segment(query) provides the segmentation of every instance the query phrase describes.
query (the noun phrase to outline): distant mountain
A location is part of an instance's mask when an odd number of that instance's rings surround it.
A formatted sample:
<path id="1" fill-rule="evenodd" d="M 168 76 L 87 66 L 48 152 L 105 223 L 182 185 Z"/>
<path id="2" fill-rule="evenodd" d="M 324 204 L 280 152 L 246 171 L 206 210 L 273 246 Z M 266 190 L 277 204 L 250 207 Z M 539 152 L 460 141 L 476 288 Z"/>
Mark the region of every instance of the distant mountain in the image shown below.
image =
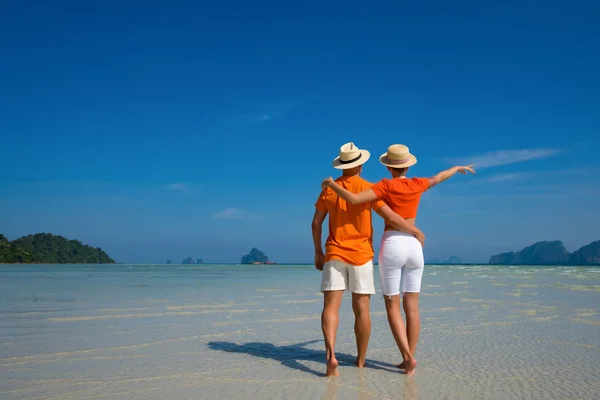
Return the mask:
<path id="1" fill-rule="evenodd" d="M 203 264 L 203 260 L 199 258 L 198 258 L 196 262 L 195 263 L 192 257 L 187 257 L 180 263 L 183 264 L 187 265 L 192 264 Z M 171 264 L 171 260 L 169 260 L 168 259 L 167 264 Z"/>
<path id="2" fill-rule="evenodd" d="M 501 265 L 600 265 L 600 241 L 596 241 L 589 244 L 570 254 L 561 241 L 542 241 L 527 247 L 520 251 L 503 253 L 492 256 L 489 261 L 490 264 Z"/>
<path id="3" fill-rule="evenodd" d="M 461 258 L 458 258 L 460 257 L 452 255 L 449 259 L 445 260 L 441 260 L 438 258 L 434 258 L 425 260 L 425 263 L 430 264 L 460 264 L 463 262 Z"/>
<path id="4" fill-rule="evenodd" d="M 249 254 L 242 256 L 241 260 L 241 264 L 275 264 L 270 262 L 269 263 L 268 257 L 262 252 L 256 248 L 252 248 L 252 249 Z"/>
<path id="5" fill-rule="evenodd" d="M 492 256 L 489 261 L 490 264 L 499 265 L 508 265 L 513 264 L 513 263 L 515 259 L 515 252 L 505 252 L 507 253 L 503 253 L 496 255 Z"/>
<path id="6" fill-rule="evenodd" d="M 600 240 L 599 240 L 582 247 L 578 250 L 570 254 L 569 263 L 575 265 L 600 265 Z"/>
<path id="7" fill-rule="evenodd" d="M 44 233 L 39 233 L 22 237 L 11 242 L 8 241 L 4 235 L 0 235 L 0 263 L 78 263 L 82 264 L 87 263 L 99 264 L 106 263 L 116 263 L 102 249 L 93 247 L 83 244 L 77 240 L 70 240 L 61 236 Z"/>

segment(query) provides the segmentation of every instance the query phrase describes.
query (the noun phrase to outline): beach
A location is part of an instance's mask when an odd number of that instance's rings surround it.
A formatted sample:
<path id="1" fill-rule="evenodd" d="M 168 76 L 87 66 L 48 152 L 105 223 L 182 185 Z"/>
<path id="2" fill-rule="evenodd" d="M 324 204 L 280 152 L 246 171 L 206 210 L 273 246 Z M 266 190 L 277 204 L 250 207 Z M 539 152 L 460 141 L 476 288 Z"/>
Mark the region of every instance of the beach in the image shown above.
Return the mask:
<path id="1" fill-rule="evenodd" d="M 0 265 L 0 399 L 24 399 L 322 399 L 593 399 L 600 391 L 600 267 L 512 267 L 483 265 L 425 266 L 421 302 L 422 334 L 416 356 L 419 364 L 415 378 L 409 378 L 393 366 L 402 361 L 388 327 L 377 273 L 376 282 L 378 294 L 372 297 L 372 334 L 365 369 L 352 366 L 356 354 L 350 297 L 347 292 L 342 305 L 336 350 L 340 364 L 341 377 L 325 379 L 325 354 L 320 325 L 322 296 L 319 292 L 320 274 L 312 265 Z"/>

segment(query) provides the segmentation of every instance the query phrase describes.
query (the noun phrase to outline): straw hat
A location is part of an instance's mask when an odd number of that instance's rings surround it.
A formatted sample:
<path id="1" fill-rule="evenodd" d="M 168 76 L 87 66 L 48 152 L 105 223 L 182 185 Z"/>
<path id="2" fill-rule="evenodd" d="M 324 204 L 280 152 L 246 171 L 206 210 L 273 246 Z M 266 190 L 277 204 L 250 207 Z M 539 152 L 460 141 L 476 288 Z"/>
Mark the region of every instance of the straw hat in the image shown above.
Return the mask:
<path id="1" fill-rule="evenodd" d="M 395 144 L 388 147 L 388 151 L 380 156 L 379 160 L 383 165 L 394 168 L 404 168 L 409 167 L 417 163 L 416 157 L 409 152 L 409 148 L 407 146 L 400 144 Z"/>
<path id="2" fill-rule="evenodd" d="M 354 143 L 350 142 L 341 146 L 339 156 L 333 160 L 333 167 L 337 169 L 348 169 L 356 167 L 361 165 L 365 163 L 370 157 L 370 152 L 366 150 L 359 149 Z"/>

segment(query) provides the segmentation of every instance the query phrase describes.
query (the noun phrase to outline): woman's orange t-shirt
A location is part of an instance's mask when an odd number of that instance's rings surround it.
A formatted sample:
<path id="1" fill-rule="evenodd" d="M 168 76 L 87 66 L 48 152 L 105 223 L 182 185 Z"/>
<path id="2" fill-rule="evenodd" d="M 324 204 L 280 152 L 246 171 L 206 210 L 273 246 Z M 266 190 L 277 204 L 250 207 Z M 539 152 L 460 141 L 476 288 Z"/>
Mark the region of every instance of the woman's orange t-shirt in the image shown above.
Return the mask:
<path id="1" fill-rule="evenodd" d="M 391 179 L 383 179 L 371 187 L 371 188 L 378 198 L 384 201 L 392 210 L 405 219 L 414 218 L 416 217 L 420 200 L 422 193 L 434 185 L 436 182 L 435 178 L 393 178 Z"/>

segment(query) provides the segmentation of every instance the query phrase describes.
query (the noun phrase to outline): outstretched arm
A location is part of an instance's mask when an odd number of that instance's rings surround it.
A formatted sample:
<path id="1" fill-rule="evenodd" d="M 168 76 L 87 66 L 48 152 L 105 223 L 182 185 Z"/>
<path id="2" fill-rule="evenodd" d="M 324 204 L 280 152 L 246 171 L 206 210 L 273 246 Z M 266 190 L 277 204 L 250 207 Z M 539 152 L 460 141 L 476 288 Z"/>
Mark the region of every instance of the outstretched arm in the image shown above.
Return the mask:
<path id="1" fill-rule="evenodd" d="M 361 204 L 376 200 L 377 198 L 376 194 L 370 189 L 363 190 L 363 191 L 357 194 L 351 192 L 340 186 L 330 177 L 324 180 L 321 185 L 323 189 L 327 187 L 331 188 L 337 195 L 347 202 L 354 205 Z"/>
<path id="2" fill-rule="evenodd" d="M 434 184 L 440 183 L 448 179 L 454 175 L 459 172 L 463 174 L 467 174 L 469 172 L 474 174 L 476 172 L 473 168 L 474 164 L 466 166 L 456 166 L 448 169 L 439 173 L 433 177 L 434 181 Z"/>
<path id="3" fill-rule="evenodd" d="M 424 247 L 425 236 L 422 231 L 415 226 L 410 224 L 402 217 L 396 213 L 389 207 L 389 206 L 385 205 L 375 211 L 390 225 L 402 232 L 414 235 L 421 244 Z"/>
<path id="4" fill-rule="evenodd" d="M 319 270 L 323 270 L 324 262 L 324 253 L 322 247 L 322 225 L 327 215 L 327 212 L 316 209 L 313 217 L 312 224 L 312 233 L 315 252 L 315 267 Z"/>

